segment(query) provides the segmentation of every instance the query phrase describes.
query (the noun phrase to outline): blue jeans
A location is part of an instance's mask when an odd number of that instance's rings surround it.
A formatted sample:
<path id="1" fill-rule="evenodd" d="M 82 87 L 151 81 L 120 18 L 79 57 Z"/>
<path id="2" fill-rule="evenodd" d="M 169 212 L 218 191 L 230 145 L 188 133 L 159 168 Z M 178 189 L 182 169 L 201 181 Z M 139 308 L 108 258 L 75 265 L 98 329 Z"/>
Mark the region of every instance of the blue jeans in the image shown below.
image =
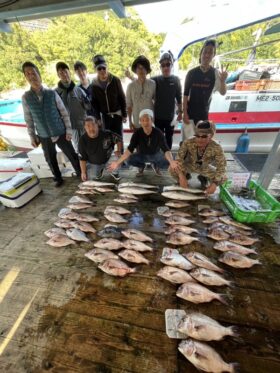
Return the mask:
<path id="1" fill-rule="evenodd" d="M 159 151 L 159 152 L 156 153 L 151 155 L 147 155 L 138 153 L 133 153 L 130 157 L 127 163 L 130 166 L 141 168 L 145 167 L 145 163 L 152 163 L 155 167 L 162 168 L 167 168 L 169 165 L 168 161 L 165 158 L 163 153 Z"/>
<path id="2" fill-rule="evenodd" d="M 98 176 L 99 176 L 103 168 L 104 169 L 106 167 L 106 163 L 99 165 L 88 163 L 87 164 L 87 172 L 88 180 L 90 180 L 94 179 Z"/>

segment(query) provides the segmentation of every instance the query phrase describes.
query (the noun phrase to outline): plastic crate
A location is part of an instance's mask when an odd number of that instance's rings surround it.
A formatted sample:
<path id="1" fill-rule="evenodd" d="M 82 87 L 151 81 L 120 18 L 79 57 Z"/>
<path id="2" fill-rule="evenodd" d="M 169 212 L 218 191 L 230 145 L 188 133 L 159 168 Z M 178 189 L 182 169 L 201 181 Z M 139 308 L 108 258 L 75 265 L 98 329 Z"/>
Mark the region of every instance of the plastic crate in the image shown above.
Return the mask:
<path id="1" fill-rule="evenodd" d="M 263 90 L 266 82 L 266 80 L 240 80 L 236 82 L 235 87 L 236 90 L 247 91 L 254 91 Z"/>
<path id="2" fill-rule="evenodd" d="M 227 181 L 227 182 L 220 186 L 220 197 L 231 213 L 234 219 L 240 222 L 249 223 L 257 222 L 262 223 L 267 223 L 274 222 L 280 215 L 280 203 L 271 195 L 255 181 L 251 180 L 249 184 L 249 189 L 255 190 L 256 198 L 260 203 L 269 206 L 269 209 L 257 210 L 258 211 L 252 210 L 253 211 L 244 210 L 237 205 L 229 191 L 228 188 L 231 184 L 231 181 Z"/>

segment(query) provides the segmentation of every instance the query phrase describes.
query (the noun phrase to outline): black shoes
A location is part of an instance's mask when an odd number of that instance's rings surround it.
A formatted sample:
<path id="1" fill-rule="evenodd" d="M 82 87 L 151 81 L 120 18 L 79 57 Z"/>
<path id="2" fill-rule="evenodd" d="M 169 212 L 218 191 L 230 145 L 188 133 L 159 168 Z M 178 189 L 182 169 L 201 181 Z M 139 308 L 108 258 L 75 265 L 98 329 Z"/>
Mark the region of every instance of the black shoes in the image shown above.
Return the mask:
<path id="1" fill-rule="evenodd" d="M 105 169 L 104 168 L 100 170 L 100 172 L 96 175 L 95 180 L 101 180 L 103 178 Z"/>
<path id="2" fill-rule="evenodd" d="M 56 179 L 55 183 L 55 187 L 59 187 L 63 185 L 64 181 L 62 178 L 60 179 Z"/>

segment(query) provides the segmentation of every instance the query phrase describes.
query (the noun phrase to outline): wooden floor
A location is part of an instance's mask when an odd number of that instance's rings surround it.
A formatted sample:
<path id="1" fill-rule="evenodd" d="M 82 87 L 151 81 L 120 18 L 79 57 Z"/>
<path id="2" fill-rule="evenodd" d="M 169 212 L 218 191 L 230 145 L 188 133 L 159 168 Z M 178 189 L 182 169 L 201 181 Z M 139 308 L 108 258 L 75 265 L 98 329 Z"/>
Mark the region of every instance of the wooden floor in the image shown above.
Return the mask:
<path id="1" fill-rule="evenodd" d="M 169 308 L 175 308 L 199 310 L 225 324 L 239 326 L 240 336 L 237 340 L 230 338 L 212 344 L 226 361 L 240 362 L 241 373 L 280 373 L 280 248 L 268 233 L 275 233 L 278 227 L 258 227 L 258 236 L 261 240 L 256 246 L 263 264 L 248 270 L 229 270 L 227 276 L 235 282 L 235 289 L 221 288 L 229 297 L 229 306 L 214 302 L 206 305 L 196 306 L 176 297 L 176 287 L 157 277 L 156 273 L 162 266 L 159 260 L 164 245 L 164 221 L 156 215 L 156 208 L 164 203 L 160 195 L 141 199 L 141 203 L 130 208 L 133 212 L 129 225 L 149 233 L 155 240 L 155 251 L 145 256 L 152 262 L 150 266 L 138 266 L 137 273 L 122 279 L 110 277 L 96 268 L 95 264 L 83 256 L 93 245 L 85 243 L 61 249 L 53 248 L 45 244 L 46 238 L 43 234 L 57 218 L 57 211 L 66 205 L 69 198 L 73 195 L 79 181 L 75 179 L 67 179 L 64 186 L 58 189 L 54 188 L 50 180 L 42 181 L 43 193 L 22 209 L 2 209 L 0 215 L 0 372 L 14 373 L 61 372 L 96 373 L 192 373 L 197 371 L 177 350 L 178 341 L 169 339 L 165 332 L 164 311 Z M 201 232 L 201 242 L 184 247 L 184 251 L 195 249 L 215 259 L 219 256 L 212 248 L 214 242 L 206 237 L 205 227 L 197 215 L 197 203 L 190 210 Z M 95 227 L 102 227 L 105 223 L 102 212 L 117 193 L 96 197 L 97 206 L 89 209 L 102 219 Z M 158 178 L 148 173 L 143 182 L 167 184 L 173 183 L 169 177 Z M 215 201 L 210 204 L 220 206 Z"/>

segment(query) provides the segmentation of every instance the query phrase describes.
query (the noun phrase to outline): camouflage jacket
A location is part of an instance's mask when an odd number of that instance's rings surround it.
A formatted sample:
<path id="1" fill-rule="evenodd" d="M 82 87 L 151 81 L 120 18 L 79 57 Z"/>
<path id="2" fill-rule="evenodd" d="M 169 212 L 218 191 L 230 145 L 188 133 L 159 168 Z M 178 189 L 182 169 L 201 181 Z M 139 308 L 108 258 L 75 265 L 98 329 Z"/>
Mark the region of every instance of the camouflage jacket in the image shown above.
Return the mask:
<path id="1" fill-rule="evenodd" d="M 191 138 L 184 141 L 179 150 L 177 155 L 177 159 L 182 169 L 183 173 L 194 172 L 209 178 L 210 182 L 214 182 L 218 185 L 224 182 L 226 178 L 226 159 L 222 147 L 216 142 L 212 139 L 206 148 L 201 160 L 199 162 L 198 156 L 196 140 L 195 138 Z"/>

